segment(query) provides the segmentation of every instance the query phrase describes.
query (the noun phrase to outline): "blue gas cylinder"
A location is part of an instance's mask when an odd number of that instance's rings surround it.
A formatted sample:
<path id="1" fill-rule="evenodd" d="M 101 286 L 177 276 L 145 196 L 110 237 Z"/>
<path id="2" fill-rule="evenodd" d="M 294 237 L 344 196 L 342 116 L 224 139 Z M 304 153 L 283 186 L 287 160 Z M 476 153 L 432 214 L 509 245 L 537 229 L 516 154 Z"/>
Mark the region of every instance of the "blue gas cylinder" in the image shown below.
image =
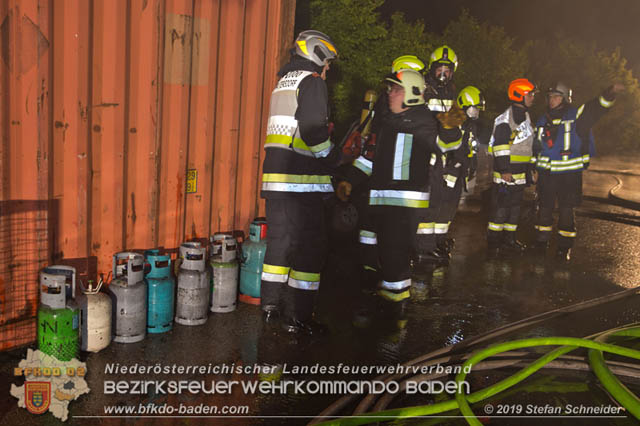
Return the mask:
<path id="1" fill-rule="evenodd" d="M 264 259 L 267 245 L 266 240 L 267 224 L 265 218 L 257 218 L 250 224 L 249 231 L 249 239 L 242 244 L 242 254 L 241 261 L 239 290 L 241 294 L 239 298 L 242 302 L 254 304 L 260 304 L 260 298 L 261 278 Z"/>
<path id="2" fill-rule="evenodd" d="M 148 333 L 162 333 L 171 330 L 174 316 L 174 304 L 175 282 L 171 274 L 171 260 L 169 255 L 161 255 L 159 250 L 155 249 L 145 251 L 146 262 L 151 266 L 145 278 L 148 288 L 148 302 L 147 329 Z"/>

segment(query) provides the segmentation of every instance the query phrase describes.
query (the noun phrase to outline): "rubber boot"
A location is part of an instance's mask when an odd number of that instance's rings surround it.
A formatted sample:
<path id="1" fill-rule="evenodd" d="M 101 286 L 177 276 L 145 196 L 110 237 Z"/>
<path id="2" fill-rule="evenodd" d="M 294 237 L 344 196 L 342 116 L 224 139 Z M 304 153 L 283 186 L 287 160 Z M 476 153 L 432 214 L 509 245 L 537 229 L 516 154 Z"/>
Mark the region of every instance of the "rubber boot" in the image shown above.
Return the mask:
<path id="1" fill-rule="evenodd" d="M 557 248 L 555 257 L 558 261 L 562 262 L 566 262 L 570 261 L 571 253 L 571 249 L 569 248 Z"/>
<path id="2" fill-rule="evenodd" d="M 405 298 L 400 300 L 390 300 L 381 290 L 378 305 L 378 309 L 380 313 L 380 317 L 384 320 L 384 323 L 380 325 L 383 330 L 392 331 L 400 330 L 405 328 L 407 324 L 407 307 L 409 298 Z"/>
<path id="3" fill-rule="evenodd" d="M 317 291 L 309 290 L 304 290 L 287 286 L 285 293 L 285 317 L 282 325 L 284 330 L 288 333 L 295 335 L 319 335 L 326 334 L 327 328 L 325 325 L 318 322 L 314 319 L 313 310 Z"/>
<path id="4" fill-rule="evenodd" d="M 532 250 L 534 254 L 539 255 L 545 255 L 547 250 L 549 246 L 549 242 L 547 241 L 535 241 L 533 245 L 530 246 L 531 251 Z"/>
<path id="5" fill-rule="evenodd" d="M 500 248 L 502 250 L 507 254 L 519 254 L 523 253 L 526 248 L 526 245 L 516 239 L 516 231 L 504 231 L 503 234 L 503 241 Z"/>

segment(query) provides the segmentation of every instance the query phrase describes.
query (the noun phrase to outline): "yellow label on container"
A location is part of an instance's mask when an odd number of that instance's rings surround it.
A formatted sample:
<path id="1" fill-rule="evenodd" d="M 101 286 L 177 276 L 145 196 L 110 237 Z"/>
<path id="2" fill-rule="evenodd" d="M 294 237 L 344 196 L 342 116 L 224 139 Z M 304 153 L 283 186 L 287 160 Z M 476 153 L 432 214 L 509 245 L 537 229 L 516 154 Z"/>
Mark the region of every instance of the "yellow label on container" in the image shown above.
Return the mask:
<path id="1" fill-rule="evenodd" d="M 186 192 L 187 194 L 192 193 L 196 193 L 197 191 L 197 170 L 195 169 L 188 169 L 187 171 L 186 188 Z"/>

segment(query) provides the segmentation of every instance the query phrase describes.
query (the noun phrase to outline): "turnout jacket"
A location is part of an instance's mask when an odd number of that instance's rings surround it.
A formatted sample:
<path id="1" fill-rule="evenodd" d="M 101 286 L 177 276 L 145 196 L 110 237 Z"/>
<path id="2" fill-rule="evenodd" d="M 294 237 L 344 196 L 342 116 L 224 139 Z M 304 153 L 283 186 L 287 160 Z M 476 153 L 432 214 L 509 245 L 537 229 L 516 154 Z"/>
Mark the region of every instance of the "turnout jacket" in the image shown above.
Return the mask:
<path id="1" fill-rule="evenodd" d="M 329 113 L 327 88 L 325 82 L 317 72 L 321 70 L 313 62 L 295 57 L 278 72 L 280 79 L 272 93 L 265 145 L 261 193 L 262 198 L 279 198 L 316 196 L 333 192 L 331 177 L 335 168 L 340 160 L 340 150 L 335 148 L 329 137 L 328 117 Z"/>
<path id="2" fill-rule="evenodd" d="M 512 105 L 495 119 L 493 132 L 489 144 L 489 152 L 494 156 L 493 167 L 493 182 L 498 184 L 517 185 L 526 185 L 530 164 L 534 161 L 533 150 L 534 131 L 528 111 L 518 106 Z M 504 173 L 512 173 L 513 182 L 508 182 L 503 180 L 500 174 Z"/>
<path id="3" fill-rule="evenodd" d="M 591 156 L 595 154 L 595 146 L 591 128 L 608 110 L 614 103 L 614 95 L 606 93 L 576 108 L 564 103 L 559 107 L 549 111 L 538 120 L 535 144 L 537 155 L 536 167 L 541 171 L 546 171 L 552 174 L 580 172 L 588 167 Z"/>
<path id="4" fill-rule="evenodd" d="M 460 129 L 458 133 L 461 137 L 452 139 L 447 137 L 453 133 L 439 126 L 437 142 L 440 151 L 431 155 L 430 162 L 434 176 L 441 176 L 444 181 L 443 183 L 449 188 L 454 188 L 459 178 L 464 179 L 466 174 L 464 169 L 468 152 L 463 145 L 464 130 Z M 427 108 L 432 112 L 434 116 L 440 113 L 448 112 L 453 106 L 455 102 L 456 92 L 453 82 L 441 87 L 430 75 L 426 78 L 427 88 L 424 94 Z M 439 184 L 443 182 L 434 182 L 434 184 Z"/>
<path id="5" fill-rule="evenodd" d="M 427 88 L 424 94 L 427 108 L 436 114 L 440 112 L 445 112 L 449 111 L 455 102 L 456 94 L 455 85 L 451 82 L 444 86 L 439 86 L 437 82 L 429 76 L 426 78 Z"/>
<path id="6" fill-rule="evenodd" d="M 355 160 L 350 168 L 345 171 L 346 179 L 354 185 L 358 185 L 368 180 L 369 190 L 369 205 L 382 205 L 421 208 L 429 207 L 429 163 L 433 154 L 441 152 L 438 145 L 438 124 L 432 113 L 423 106 L 415 106 L 401 113 L 388 113 L 380 118 L 375 155 L 371 161 L 361 155 Z M 460 129 L 450 129 L 442 133 L 445 140 L 460 140 Z"/>

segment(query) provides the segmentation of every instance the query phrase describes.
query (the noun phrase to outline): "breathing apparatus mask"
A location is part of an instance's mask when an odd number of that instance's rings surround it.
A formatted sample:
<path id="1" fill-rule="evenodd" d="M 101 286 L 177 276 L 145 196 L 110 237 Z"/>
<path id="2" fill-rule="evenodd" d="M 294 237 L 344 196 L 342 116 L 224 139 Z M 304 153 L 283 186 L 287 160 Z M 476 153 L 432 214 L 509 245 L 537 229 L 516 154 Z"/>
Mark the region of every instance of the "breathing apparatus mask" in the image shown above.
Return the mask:
<path id="1" fill-rule="evenodd" d="M 469 118 L 474 120 L 478 118 L 479 116 L 479 109 L 475 106 L 470 106 L 466 108 L 466 113 Z"/>

